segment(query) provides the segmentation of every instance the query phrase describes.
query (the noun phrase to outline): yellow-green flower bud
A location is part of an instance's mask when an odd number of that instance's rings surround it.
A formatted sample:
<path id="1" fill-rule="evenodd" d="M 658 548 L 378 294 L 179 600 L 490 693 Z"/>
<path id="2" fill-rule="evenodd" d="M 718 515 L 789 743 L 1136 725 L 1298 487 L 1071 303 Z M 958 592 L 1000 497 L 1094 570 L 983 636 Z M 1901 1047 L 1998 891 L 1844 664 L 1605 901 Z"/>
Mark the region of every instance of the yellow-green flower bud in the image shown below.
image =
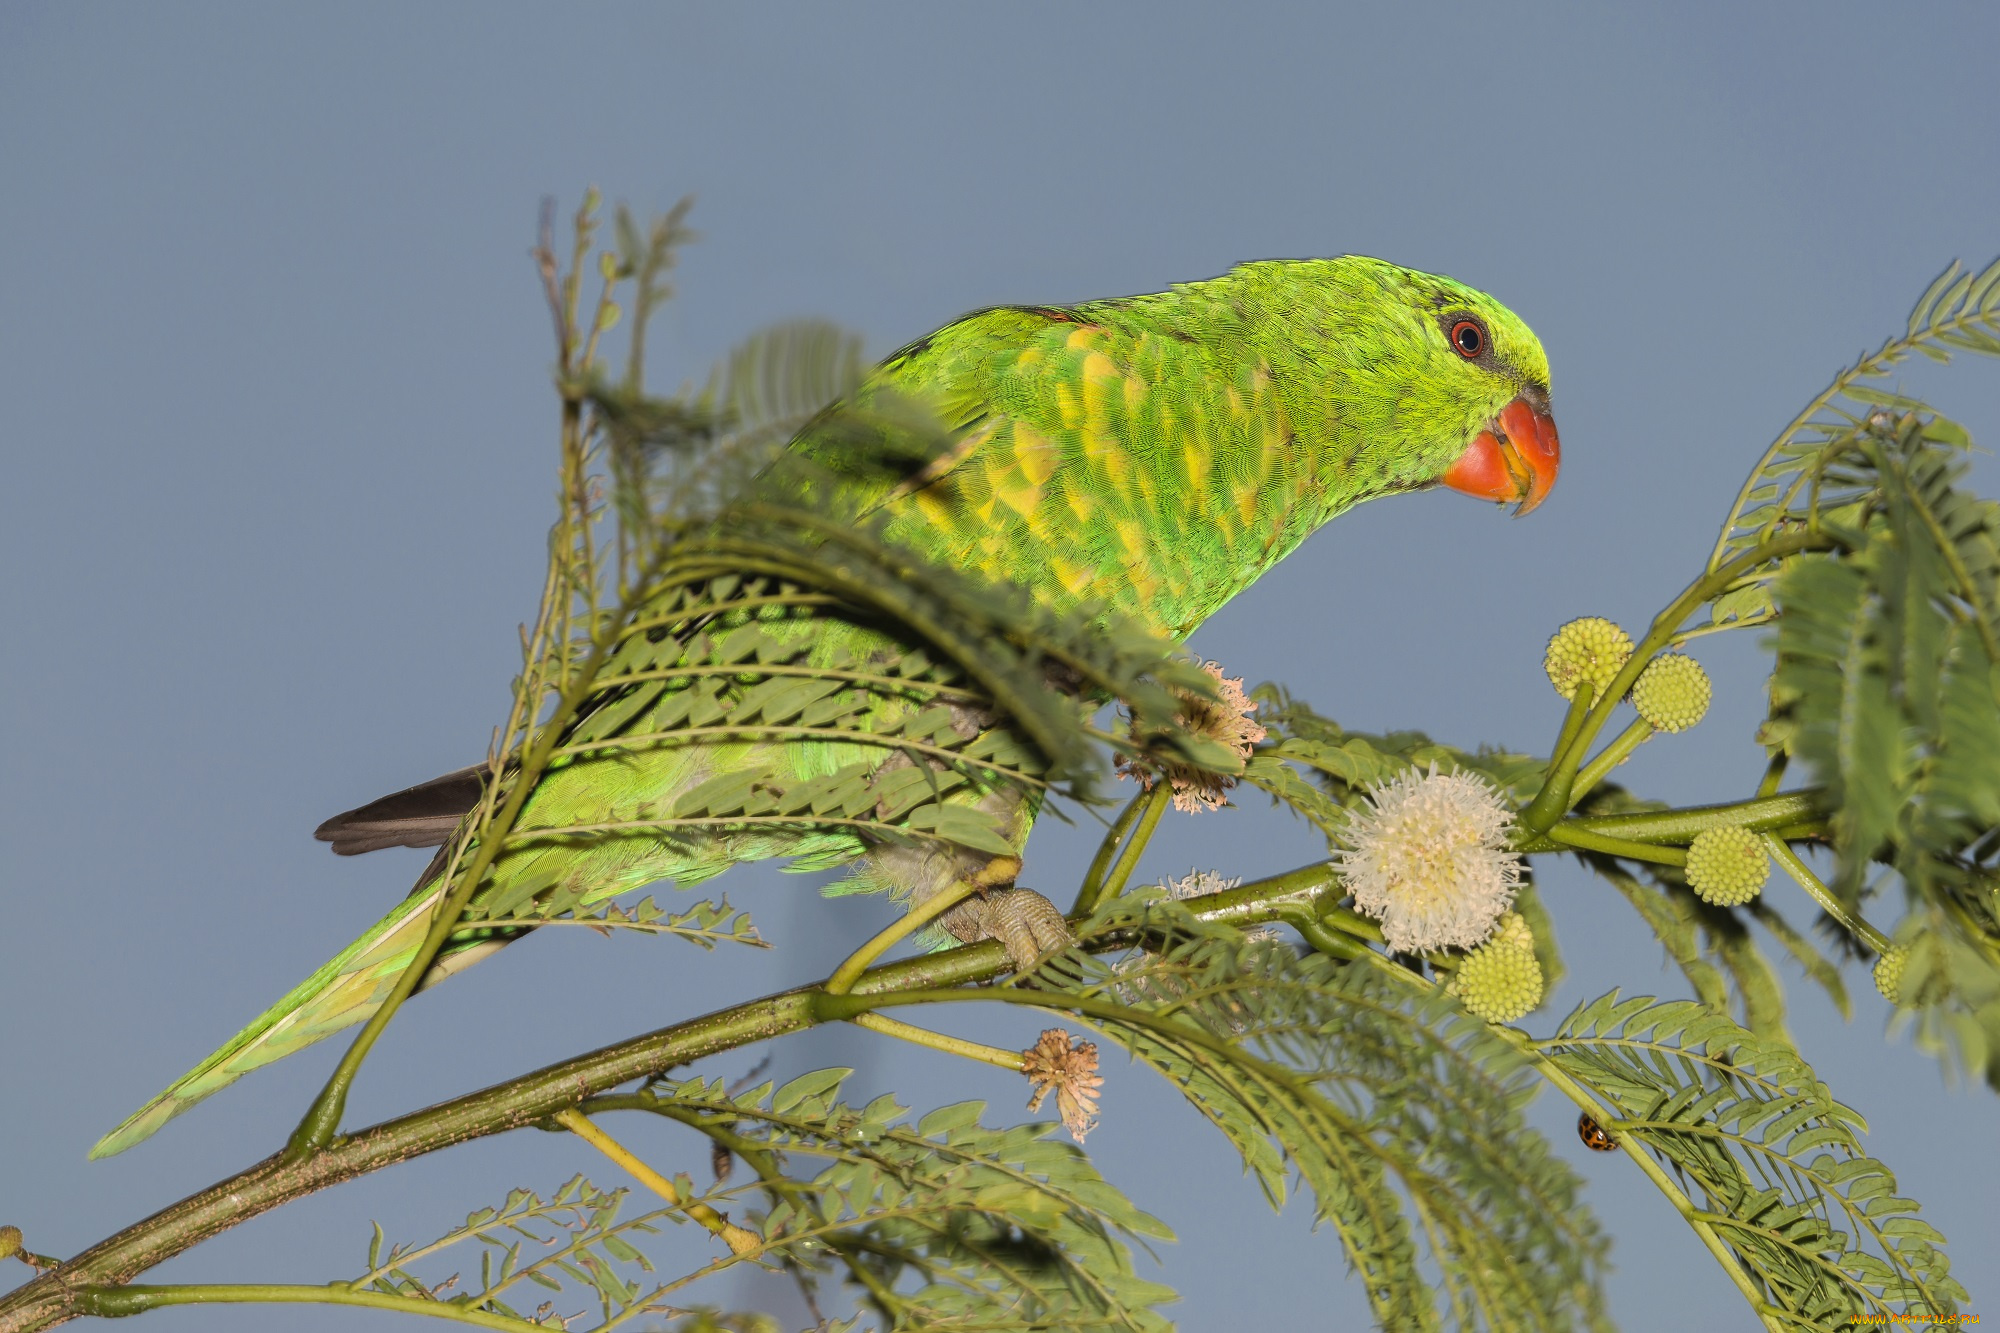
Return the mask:
<path id="1" fill-rule="evenodd" d="M 1649 663 L 1632 688 L 1631 699 L 1641 716 L 1658 731 L 1677 733 L 1693 726 L 1705 716 L 1712 694 L 1710 679 L 1702 666 L 1692 658 L 1677 653 L 1660 656 Z"/>
<path id="2" fill-rule="evenodd" d="M 1901 1004 L 1901 985 L 1909 955 L 1909 947 L 1904 944 L 1895 944 L 1879 958 L 1873 970 L 1873 978 L 1878 991 L 1892 1004 Z"/>
<path id="3" fill-rule="evenodd" d="M 0 1226 L 0 1260 L 13 1256 L 21 1250 L 23 1242 L 23 1234 L 17 1226 Z"/>
<path id="4" fill-rule="evenodd" d="M 1629 658 L 1633 647 L 1630 637 L 1615 623 L 1600 617 L 1584 617 L 1567 623 L 1550 639 L 1545 658 L 1545 669 L 1552 684 L 1563 698 L 1573 698 L 1581 684 L 1589 684 L 1593 698 L 1604 690 Z"/>
<path id="5" fill-rule="evenodd" d="M 1697 835 L 1689 848 L 1685 871 L 1688 884 L 1702 900 L 1716 906 L 1731 907 L 1747 903 L 1758 896 L 1769 875 L 1769 857 L 1760 836 L 1741 825 L 1707 829 Z"/>
<path id="6" fill-rule="evenodd" d="M 1469 1012 L 1489 1022 L 1504 1023 L 1515 1021 L 1540 1004 L 1544 989 L 1543 973 L 1534 952 L 1533 935 L 1519 913 L 1507 913 L 1487 942 L 1470 952 L 1460 965 L 1449 987 Z"/>
<path id="7" fill-rule="evenodd" d="M 1517 912 L 1507 912 L 1496 922 L 1491 933 L 1482 945 L 1500 945 L 1533 951 L 1534 945 L 1534 936 L 1524 916 Z"/>

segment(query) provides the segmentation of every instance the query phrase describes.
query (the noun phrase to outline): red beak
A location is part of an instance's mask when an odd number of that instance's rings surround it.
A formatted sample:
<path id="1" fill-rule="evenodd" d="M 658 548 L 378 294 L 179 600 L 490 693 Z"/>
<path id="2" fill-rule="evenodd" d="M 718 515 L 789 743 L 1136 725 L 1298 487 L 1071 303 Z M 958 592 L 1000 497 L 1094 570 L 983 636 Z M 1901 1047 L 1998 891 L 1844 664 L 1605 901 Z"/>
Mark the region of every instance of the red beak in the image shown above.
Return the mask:
<path id="1" fill-rule="evenodd" d="M 1519 502 L 1516 516 L 1528 514 L 1542 502 L 1556 481 L 1560 463 L 1560 443 L 1552 416 L 1530 404 L 1525 397 L 1518 397 L 1502 409 L 1496 421 L 1476 436 L 1440 480 L 1449 488 L 1474 497 L 1506 503 Z"/>

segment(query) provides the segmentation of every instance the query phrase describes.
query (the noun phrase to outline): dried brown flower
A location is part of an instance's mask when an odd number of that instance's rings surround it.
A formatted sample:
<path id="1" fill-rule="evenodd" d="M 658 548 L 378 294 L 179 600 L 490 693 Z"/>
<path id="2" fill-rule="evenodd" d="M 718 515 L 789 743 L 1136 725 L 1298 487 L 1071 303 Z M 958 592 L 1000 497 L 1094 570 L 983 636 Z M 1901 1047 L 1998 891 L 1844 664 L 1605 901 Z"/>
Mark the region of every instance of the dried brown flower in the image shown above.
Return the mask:
<path id="1" fill-rule="evenodd" d="M 1097 1045 L 1075 1039 L 1061 1029 L 1043 1030 L 1036 1045 L 1023 1052 L 1023 1073 L 1035 1087 L 1027 1108 L 1031 1112 L 1038 1111 L 1051 1089 L 1057 1092 L 1058 1110 L 1066 1128 L 1080 1144 L 1097 1122 L 1097 1098 L 1102 1079 L 1098 1072 Z"/>
<path id="2" fill-rule="evenodd" d="M 1216 742 L 1247 761 L 1254 746 L 1269 734 L 1251 718 L 1258 705 L 1246 696 L 1242 678 L 1225 678 L 1217 661 L 1202 662 L 1202 669 L 1215 680 L 1219 698 L 1211 701 L 1181 690 L 1170 690 L 1182 702 L 1175 719 L 1189 733 Z M 1174 808 L 1188 813 L 1218 809 L 1227 803 L 1227 792 L 1236 785 L 1237 778 L 1164 759 L 1144 759 L 1121 755 L 1117 761 L 1118 772 L 1134 774 L 1147 792 L 1164 775 L 1172 786 Z"/>

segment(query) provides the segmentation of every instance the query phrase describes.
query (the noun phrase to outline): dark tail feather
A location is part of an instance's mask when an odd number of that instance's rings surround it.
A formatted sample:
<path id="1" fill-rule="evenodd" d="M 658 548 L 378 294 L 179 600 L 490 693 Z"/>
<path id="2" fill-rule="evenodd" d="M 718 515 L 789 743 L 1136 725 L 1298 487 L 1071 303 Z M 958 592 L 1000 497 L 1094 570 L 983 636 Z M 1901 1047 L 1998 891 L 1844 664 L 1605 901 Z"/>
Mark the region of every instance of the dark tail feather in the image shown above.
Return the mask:
<path id="1" fill-rule="evenodd" d="M 354 855 L 389 847 L 435 847 L 445 844 L 462 819 L 480 799 L 487 776 L 487 765 L 480 764 L 452 772 L 332 817 L 315 830 L 314 838 L 331 843 L 337 855 Z"/>

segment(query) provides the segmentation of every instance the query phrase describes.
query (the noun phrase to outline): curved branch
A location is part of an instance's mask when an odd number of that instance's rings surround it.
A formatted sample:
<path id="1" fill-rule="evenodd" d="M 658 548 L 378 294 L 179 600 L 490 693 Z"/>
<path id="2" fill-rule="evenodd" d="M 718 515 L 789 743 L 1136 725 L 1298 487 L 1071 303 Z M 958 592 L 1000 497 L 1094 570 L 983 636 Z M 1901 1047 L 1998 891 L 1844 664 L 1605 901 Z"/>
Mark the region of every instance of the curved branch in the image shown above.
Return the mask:
<path id="1" fill-rule="evenodd" d="M 474 1327 L 515 1332 L 549 1326 L 484 1310 L 454 1301 L 416 1298 L 335 1285 L 237 1284 L 187 1284 L 183 1285 L 85 1287 L 77 1293 L 81 1313 L 102 1317 L 126 1316 L 169 1306 L 197 1304 L 319 1304 L 369 1308 L 450 1320 Z"/>
<path id="2" fill-rule="evenodd" d="M 555 1114 L 622 1084 L 650 1077 L 712 1054 L 803 1030 L 822 1020 L 814 1004 L 830 997 L 810 985 L 763 997 L 558 1062 L 517 1078 L 342 1136 L 305 1161 L 274 1155 L 109 1237 L 0 1298 L 0 1333 L 33 1333 L 85 1314 L 85 1291 L 121 1284 L 208 1238 L 299 1197 L 409 1159 L 477 1138 L 551 1123 Z M 1009 967 L 1000 942 L 983 942 L 871 969 L 854 986 L 853 995 L 959 987 L 991 979 Z M 1319 863 L 1202 900 L 1204 918 L 1246 924 L 1275 919 L 1285 910 L 1316 910 L 1321 899 L 1337 892 L 1329 867 Z M 1099 947 L 1120 947 L 1107 939 Z"/>

